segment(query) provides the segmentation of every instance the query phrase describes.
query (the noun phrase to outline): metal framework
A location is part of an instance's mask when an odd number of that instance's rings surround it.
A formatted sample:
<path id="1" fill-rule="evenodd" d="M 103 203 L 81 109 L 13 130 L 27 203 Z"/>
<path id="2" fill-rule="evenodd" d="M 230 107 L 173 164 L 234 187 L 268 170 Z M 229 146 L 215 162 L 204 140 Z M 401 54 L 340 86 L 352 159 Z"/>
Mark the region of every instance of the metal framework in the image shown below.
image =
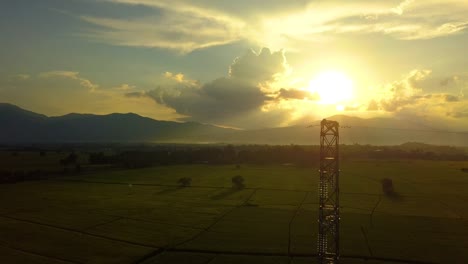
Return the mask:
<path id="1" fill-rule="evenodd" d="M 339 205 L 339 123 L 335 121 L 331 121 L 324 119 L 321 122 L 320 145 L 320 164 L 319 195 L 319 209 L 318 222 L 319 226 L 318 239 L 318 253 L 319 263 L 325 264 L 339 263 L 339 224 L 340 220 Z"/>

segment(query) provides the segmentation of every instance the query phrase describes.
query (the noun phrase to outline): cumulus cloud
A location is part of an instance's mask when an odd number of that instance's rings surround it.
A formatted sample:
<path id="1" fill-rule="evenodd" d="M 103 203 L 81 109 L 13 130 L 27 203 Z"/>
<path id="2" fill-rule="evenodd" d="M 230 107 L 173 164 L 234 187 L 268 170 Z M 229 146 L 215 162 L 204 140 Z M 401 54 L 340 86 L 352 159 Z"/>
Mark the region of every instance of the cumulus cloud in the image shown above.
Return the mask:
<path id="1" fill-rule="evenodd" d="M 409 120 L 418 120 L 418 122 L 431 126 L 435 126 L 442 125 L 454 129 L 458 129 L 464 127 L 468 124 L 466 117 L 468 102 L 464 97 L 457 93 L 457 86 L 447 89 L 447 85 L 450 85 L 454 78 L 442 78 L 439 80 L 433 76 L 430 70 L 414 70 L 403 76 L 401 80 L 396 81 L 381 86 L 375 89 L 375 97 L 368 102 L 367 111 L 382 111 L 395 116 Z M 432 84 L 440 89 L 433 92 L 434 87 L 427 87 Z M 439 88 L 442 84 L 443 91 Z"/>
<path id="2" fill-rule="evenodd" d="M 383 110 L 391 112 L 397 111 L 406 105 L 414 103 L 415 101 L 419 99 L 419 94 L 423 91 L 419 84 L 429 76 L 431 72 L 430 70 L 413 70 L 401 80 L 388 84 L 384 85 L 382 89 L 384 98 L 380 100 L 380 105 Z"/>
<path id="3" fill-rule="evenodd" d="M 187 79 L 182 73 L 176 74 L 168 72 L 162 74 L 167 82 L 154 89 L 142 92 L 129 92 L 124 95 L 129 98 L 137 98 L 148 97 L 158 103 L 174 109 L 178 114 L 185 116 L 184 120 L 190 120 L 239 127 L 243 127 L 247 125 L 256 125 L 251 122 L 254 116 L 262 116 L 266 119 L 261 123 L 273 126 L 279 122 L 279 116 L 283 116 L 281 110 L 270 106 L 266 107 L 270 101 L 276 101 L 278 92 L 270 86 L 281 76 L 288 73 L 289 67 L 282 51 L 271 52 L 268 48 L 264 48 L 259 53 L 250 50 L 244 55 L 235 59 L 229 69 L 228 75 L 203 84 L 193 80 Z M 278 93 L 285 95 L 286 89 Z"/>
<path id="4" fill-rule="evenodd" d="M 263 48 L 258 55 L 254 50 L 249 50 L 244 56 L 236 58 L 230 68 L 229 74 L 231 78 L 241 79 L 245 81 L 256 83 L 273 81 L 281 75 L 287 73 L 289 67 L 284 56 L 283 51 L 272 52 L 267 48 Z"/>

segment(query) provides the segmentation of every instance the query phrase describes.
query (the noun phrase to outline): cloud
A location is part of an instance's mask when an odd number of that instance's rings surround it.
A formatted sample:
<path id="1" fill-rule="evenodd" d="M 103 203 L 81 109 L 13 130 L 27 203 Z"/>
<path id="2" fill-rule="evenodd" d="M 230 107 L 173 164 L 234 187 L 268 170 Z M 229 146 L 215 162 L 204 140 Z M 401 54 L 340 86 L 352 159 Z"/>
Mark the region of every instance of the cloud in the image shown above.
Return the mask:
<path id="1" fill-rule="evenodd" d="M 311 43 L 336 41 L 336 39 L 343 35 L 348 38 L 353 35 L 372 34 L 386 35 L 400 40 L 415 40 L 445 37 L 464 33 L 468 27 L 468 19 L 465 15 L 468 11 L 468 3 L 464 1 L 404 1 L 395 7 L 392 1 L 345 1 L 338 3 L 334 1 L 330 1 L 319 4 L 313 2 L 306 8 L 281 16 L 266 17 L 261 23 L 264 30 L 258 30 L 257 41 L 261 43 L 267 43 L 276 47 L 299 49 L 306 49 Z"/>
<path id="2" fill-rule="evenodd" d="M 459 119 L 464 118 L 468 118 L 468 111 L 464 112 L 451 112 L 447 113 L 447 117 L 448 116 Z"/>
<path id="3" fill-rule="evenodd" d="M 310 91 L 306 90 L 295 89 L 293 88 L 287 89 L 281 88 L 277 96 L 277 99 L 286 99 L 284 100 L 292 99 L 296 99 L 300 100 L 305 99 L 314 100 L 319 100 L 320 96 L 316 93 L 311 93 Z"/>
<path id="4" fill-rule="evenodd" d="M 252 84 L 236 78 L 226 78 L 222 77 L 198 87 L 188 86 L 176 86 L 171 89 L 160 88 L 147 92 L 147 95 L 159 103 L 173 108 L 179 113 L 190 117 L 189 120 L 198 120 L 204 122 L 214 122 L 218 123 L 228 121 L 224 120 L 234 116 L 244 114 L 255 109 L 259 109 L 268 98 L 260 89 Z"/>
<path id="5" fill-rule="evenodd" d="M 230 68 L 229 74 L 231 78 L 241 79 L 247 81 L 255 83 L 275 81 L 279 76 L 288 73 L 289 67 L 284 56 L 283 50 L 277 51 L 272 53 L 269 48 L 263 48 L 258 55 L 254 50 L 249 50 L 244 56 L 236 58 Z"/>
<path id="6" fill-rule="evenodd" d="M 128 92 L 124 94 L 125 97 L 132 98 L 141 98 L 147 96 L 146 92 L 142 92 L 140 91 L 138 92 Z"/>
<path id="7" fill-rule="evenodd" d="M 386 111 L 393 112 L 398 110 L 406 105 L 414 103 L 419 98 L 418 96 L 422 91 L 420 84 L 425 79 L 430 75 L 431 71 L 429 70 L 416 70 L 418 69 L 412 71 L 408 74 L 401 80 L 388 84 L 384 85 L 382 89 L 383 95 L 385 97 L 380 100 L 380 107 Z"/>
<path id="8" fill-rule="evenodd" d="M 461 95 L 457 93 L 458 86 L 449 87 L 454 79 L 459 81 L 464 77 L 450 78 L 440 78 L 433 76 L 432 71 L 428 70 L 413 70 L 404 76 L 399 80 L 374 88 L 373 97 L 367 104 L 367 112 L 373 115 L 388 115 L 397 117 L 406 120 L 414 121 L 432 127 L 443 126 L 449 129 L 459 130 L 468 126 L 468 121 L 466 114 L 468 111 L 468 101 Z M 434 90 L 437 86 L 439 90 Z"/>
<path id="9" fill-rule="evenodd" d="M 96 26 L 83 35 L 96 41 L 108 43 L 113 45 L 146 47 L 170 49 L 183 53 L 187 53 L 197 49 L 199 49 L 226 44 L 243 39 L 242 35 L 245 28 L 245 22 L 225 14 L 207 9 L 200 8 L 193 4 L 179 1 L 150 1 L 142 0 L 138 1 L 126 0 L 113 0 L 108 2 L 133 5 L 142 5 L 154 9 L 153 14 L 141 17 L 137 17 L 125 19 L 90 16 L 86 15 L 79 16 L 85 22 Z"/>
<path id="10" fill-rule="evenodd" d="M 397 7 L 391 9 L 391 11 L 399 15 L 402 15 L 404 11 L 408 6 L 414 2 L 414 0 L 404 0 L 404 1 L 400 3 Z"/>
<path id="11" fill-rule="evenodd" d="M 26 74 L 17 74 L 13 76 L 13 79 L 18 80 L 28 80 L 32 77 L 30 75 Z"/>
<path id="12" fill-rule="evenodd" d="M 367 111 L 375 111 L 379 110 L 379 105 L 377 101 L 373 99 L 369 102 L 367 109 Z"/>
<path id="13" fill-rule="evenodd" d="M 453 95 L 449 94 L 445 94 L 443 95 L 446 102 L 456 102 L 460 101 L 460 97 L 458 96 Z"/>
<path id="14" fill-rule="evenodd" d="M 184 120 L 198 121 L 236 127 L 255 126 L 262 124 L 276 125 L 280 122 L 279 117 L 286 115 L 279 109 L 268 104 L 276 99 L 278 92 L 272 87 L 279 77 L 287 74 L 289 67 L 282 51 L 272 52 L 268 49 L 264 48 L 258 53 L 252 50 L 234 60 L 229 69 L 229 76 L 221 77 L 209 82 L 202 84 L 196 81 L 188 79 L 181 73 L 177 74 L 167 72 L 163 74 L 166 81 L 157 88 L 142 92 L 131 92 L 124 95 L 129 98 L 150 98 L 159 104 L 172 108 L 179 114 L 185 116 Z M 254 116 L 266 118 L 261 122 L 252 123 Z"/>
<path id="15" fill-rule="evenodd" d="M 81 77 L 79 76 L 79 72 L 67 71 L 51 71 L 47 72 L 39 73 L 39 77 L 48 79 L 53 78 L 64 78 L 78 81 L 82 87 L 89 89 L 91 91 L 93 91 L 99 87 L 98 85 L 93 83 L 89 80 Z"/>
<path id="16" fill-rule="evenodd" d="M 393 1 L 372 1 L 368 0 L 348 1 L 328 1 L 322 2 L 302 0 L 294 1 L 271 0 L 266 4 L 262 2 L 242 0 L 233 5 L 228 1 L 199 1 L 179 0 L 175 1 L 159 0 L 103 0 L 109 5 L 118 4 L 122 7 L 130 8 L 134 6 L 145 8 L 146 12 L 140 17 L 111 17 L 95 14 L 91 15 L 85 14 L 79 15 L 80 19 L 88 24 L 87 28 L 80 31 L 80 35 L 92 40 L 113 45 L 169 49 L 181 53 L 189 53 L 195 50 L 227 44 L 242 40 L 262 46 L 268 46 L 276 49 L 283 48 L 290 50 L 304 49 L 304 42 L 329 41 L 342 34 L 381 34 L 405 40 L 429 39 L 461 34 L 468 28 L 468 20 L 466 16 L 468 5 L 465 1 L 420 1 L 406 0 L 397 4 Z"/>
<path id="17" fill-rule="evenodd" d="M 440 86 L 445 89 L 458 90 L 458 97 L 460 98 L 464 98 L 464 91 L 468 85 L 468 75 L 464 74 L 460 74 L 456 75 L 453 75 L 445 78 L 440 81 Z"/>
<path id="18" fill-rule="evenodd" d="M 174 110 L 155 103 L 149 98 L 134 98 L 124 97 L 125 93 L 138 92 L 133 85 L 123 84 L 117 87 L 101 87 L 93 81 L 82 77 L 77 71 L 51 71 L 42 73 L 35 75 L 29 75 L 28 80 L 14 79 L 3 83 L 0 77 L 0 96 L 3 102 L 7 102 L 18 105 L 33 111 L 51 116 L 63 115 L 71 112 L 80 113 L 107 114 L 116 112 L 125 113 L 132 112 L 157 119 L 174 120 L 180 117 Z"/>
<path id="19" fill-rule="evenodd" d="M 120 86 L 113 87 L 113 89 L 124 91 L 134 90 L 136 87 L 136 86 L 124 83 L 125 84 L 118 85 Z"/>
<path id="20" fill-rule="evenodd" d="M 406 75 L 400 80 L 389 83 L 375 89 L 375 97 L 369 101 L 367 111 L 376 111 L 381 110 L 389 112 L 399 112 L 408 108 L 420 107 L 421 113 L 434 106 L 450 108 L 448 104 L 463 103 L 463 98 L 462 94 L 458 94 L 443 92 L 426 92 L 430 83 L 431 72 L 430 70 L 419 70 L 415 69 Z M 454 78 L 445 78 L 438 83 L 447 86 Z M 458 76 L 455 80 L 459 80 Z"/>

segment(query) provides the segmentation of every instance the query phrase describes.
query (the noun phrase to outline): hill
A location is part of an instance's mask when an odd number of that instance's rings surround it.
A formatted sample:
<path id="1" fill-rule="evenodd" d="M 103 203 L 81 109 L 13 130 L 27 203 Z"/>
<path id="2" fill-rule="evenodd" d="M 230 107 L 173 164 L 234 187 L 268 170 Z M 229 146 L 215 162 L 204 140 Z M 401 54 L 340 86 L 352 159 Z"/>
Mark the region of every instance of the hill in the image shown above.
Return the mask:
<path id="1" fill-rule="evenodd" d="M 221 143 L 244 144 L 302 144 L 306 145 L 319 144 L 319 121 L 312 122 L 301 126 L 295 126 L 249 130 L 237 130 L 193 122 L 160 121 L 130 113 L 123 114 L 119 113 L 105 115 L 83 114 L 73 113 L 56 117 L 50 117 L 25 110 L 10 104 L 0 104 L 0 122 L 2 126 L 0 133 L 0 143 L 10 144 L 25 143 L 104 142 L 153 142 L 176 143 Z M 396 145 L 408 142 L 418 142 L 437 145 L 468 146 L 468 132 L 462 133 L 452 133 L 448 131 L 442 131 L 414 122 L 392 118 L 376 118 L 366 119 L 341 115 L 328 118 L 340 122 L 340 143 L 348 144 Z"/>
<path id="2" fill-rule="evenodd" d="M 191 122 L 182 123 L 169 121 L 161 121 L 137 115 L 132 113 L 122 114 L 117 113 L 106 115 L 80 114 L 74 113 L 56 117 L 49 117 L 31 112 L 9 104 L 0 104 L 0 121 L 2 125 L 0 132 L 0 142 L 5 143 L 39 143 L 43 142 L 52 143 L 75 142 L 173 142 L 197 142 L 212 136 L 219 136 L 224 133 L 230 132 L 232 130 L 215 126 Z"/>

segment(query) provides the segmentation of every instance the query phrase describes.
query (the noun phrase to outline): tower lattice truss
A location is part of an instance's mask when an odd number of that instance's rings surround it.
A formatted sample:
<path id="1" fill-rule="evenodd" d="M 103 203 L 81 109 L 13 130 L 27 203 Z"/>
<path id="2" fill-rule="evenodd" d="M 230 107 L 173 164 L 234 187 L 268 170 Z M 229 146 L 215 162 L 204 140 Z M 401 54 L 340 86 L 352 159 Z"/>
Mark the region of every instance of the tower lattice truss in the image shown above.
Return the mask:
<path id="1" fill-rule="evenodd" d="M 318 251 L 319 263 L 325 263 L 330 264 L 339 262 L 339 224 L 340 220 L 339 205 L 339 126 L 338 122 L 324 119 L 321 123 L 320 144 L 320 168 L 319 191 L 319 212 L 318 221 L 319 225 L 318 242 Z"/>

